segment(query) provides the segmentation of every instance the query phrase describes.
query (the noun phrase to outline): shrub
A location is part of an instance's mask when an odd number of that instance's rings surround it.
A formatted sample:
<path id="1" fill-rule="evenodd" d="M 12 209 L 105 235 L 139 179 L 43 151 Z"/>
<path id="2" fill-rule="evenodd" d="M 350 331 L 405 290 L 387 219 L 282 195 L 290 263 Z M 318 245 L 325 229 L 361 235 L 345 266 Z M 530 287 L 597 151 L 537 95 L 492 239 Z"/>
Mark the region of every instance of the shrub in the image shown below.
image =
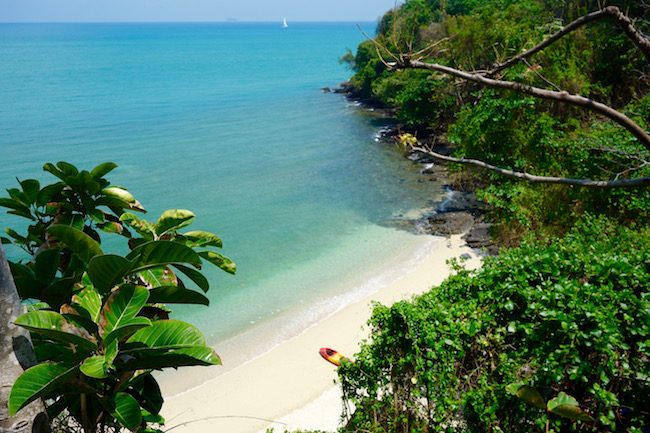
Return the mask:
<path id="1" fill-rule="evenodd" d="M 476 272 L 460 271 L 432 291 L 413 300 L 397 303 L 392 308 L 376 305 L 371 319 L 372 339 L 364 343 L 354 363 L 347 363 L 339 370 L 344 393 L 357 407 L 345 431 L 401 432 L 414 431 L 526 432 L 543 431 L 548 419 L 550 431 L 639 431 L 650 422 L 645 406 L 650 397 L 649 338 L 650 334 L 650 230 L 646 228 L 624 228 L 602 218 L 587 217 L 563 239 L 549 244 L 530 241 L 495 258 L 487 258 L 483 268 Z M 506 387 L 514 383 L 523 383 L 538 390 L 547 401 L 564 391 L 574 397 L 595 422 L 576 422 L 556 417 L 548 418 L 545 411 L 529 406 L 507 392 Z"/>
<path id="2" fill-rule="evenodd" d="M 145 212 L 143 208 L 127 190 L 112 185 L 103 177 L 117 166 L 112 163 L 102 164 L 91 171 L 79 170 L 69 163 L 45 164 L 44 169 L 58 178 L 57 182 L 42 187 L 36 179 L 20 180 L 20 188 L 8 189 L 10 197 L 0 199 L 0 205 L 9 208 L 10 213 L 29 219 L 30 223 L 24 235 L 8 228 L 7 234 L 30 255 L 29 259 L 10 264 L 20 298 L 31 301 L 29 310 L 14 322 L 30 331 L 39 364 L 27 369 L 13 385 L 9 399 L 9 413 L 14 414 L 32 401 L 41 398 L 48 401 L 48 413 L 52 418 L 62 414 L 73 421 L 63 423 L 70 429 L 72 422 L 88 433 L 107 429 L 158 432 L 152 425 L 163 424 L 164 420 L 159 414 L 163 401 L 158 384 L 151 374 L 155 370 L 172 367 L 219 364 L 220 360 L 198 329 L 189 323 L 169 319 L 170 310 L 164 304 L 209 304 L 208 299 L 200 292 L 190 288 L 194 285 L 206 293 L 210 284 L 200 271 L 204 262 L 215 265 L 229 273 L 235 273 L 235 264 L 215 250 L 221 247 L 221 240 L 211 232 L 183 230 L 196 218 L 192 212 L 178 209 L 165 211 L 155 223 L 141 219 L 129 211 Z M 127 241 L 129 253 L 125 255 L 104 253 L 100 233 L 117 234 Z"/>

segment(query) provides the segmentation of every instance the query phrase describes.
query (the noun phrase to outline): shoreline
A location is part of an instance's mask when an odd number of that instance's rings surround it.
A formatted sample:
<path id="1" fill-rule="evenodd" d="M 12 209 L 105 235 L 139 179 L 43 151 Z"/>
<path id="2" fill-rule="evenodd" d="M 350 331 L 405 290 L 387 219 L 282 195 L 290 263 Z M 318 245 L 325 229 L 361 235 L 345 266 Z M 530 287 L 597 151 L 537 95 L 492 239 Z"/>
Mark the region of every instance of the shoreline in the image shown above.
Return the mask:
<path id="1" fill-rule="evenodd" d="M 420 165 L 420 173 L 444 179 L 443 189 L 448 195 L 433 211 L 409 222 L 410 226 L 418 232 L 440 236 L 446 236 L 460 234 L 470 247 L 480 249 L 490 255 L 498 255 L 499 245 L 491 238 L 492 224 L 486 214 L 489 206 L 474 196 L 475 185 L 463 185 L 454 180 L 445 164 L 417 151 L 408 151 L 404 157 Z M 453 154 L 453 146 L 447 139 L 444 127 L 435 129 L 424 125 L 416 126 L 408 126 L 400 122 L 397 117 L 397 110 L 372 97 L 368 98 L 361 94 L 349 80 L 334 88 L 323 88 L 322 91 L 341 95 L 348 101 L 363 110 L 385 120 L 386 124 L 379 129 L 374 139 L 378 143 L 394 145 L 398 136 L 404 132 L 412 134 L 419 138 L 424 145 L 430 147 L 440 154 L 449 155 Z"/>
<path id="2" fill-rule="evenodd" d="M 231 433 L 251 433 L 275 426 L 280 432 L 285 428 L 331 428 L 332 418 L 337 423 L 340 415 L 340 404 L 332 385 L 336 379 L 336 369 L 319 357 L 318 348 L 326 346 L 332 347 L 349 356 L 353 355 L 368 332 L 365 326 L 371 312 L 371 302 L 380 302 L 387 305 L 423 292 L 438 284 L 451 273 L 445 262 L 452 257 L 471 257 L 466 261 L 468 268 L 480 266 L 480 256 L 466 245 L 458 234 L 449 238 L 428 237 L 428 250 L 415 264 L 391 281 L 386 281 L 374 291 L 346 305 L 287 339 L 245 362 L 225 371 L 215 371 L 215 376 L 203 369 L 185 369 L 166 376 L 160 382 L 166 400 L 162 414 L 167 420 L 167 428 L 182 432 L 227 431 Z M 310 403 L 321 400 L 322 395 L 327 397 L 317 412 L 323 416 L 314 421 L 313 410 L 309 410 Z M 173 392 L 188 386 L 188 375 L 199 379 L 198 385 L 181 392 Z M 320 426 L 306 423 L 310 421 L 321 422 Z"/>

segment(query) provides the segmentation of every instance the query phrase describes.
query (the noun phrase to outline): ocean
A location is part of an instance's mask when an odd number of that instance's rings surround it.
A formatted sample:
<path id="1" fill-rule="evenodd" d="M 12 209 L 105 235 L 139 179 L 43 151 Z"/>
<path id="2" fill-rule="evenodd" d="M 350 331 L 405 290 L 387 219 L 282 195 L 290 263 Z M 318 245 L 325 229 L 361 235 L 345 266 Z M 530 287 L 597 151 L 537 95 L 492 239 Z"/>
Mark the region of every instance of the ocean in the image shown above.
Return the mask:
<path id="1" fill-rule="evenodd" d="M 65 160 L 88 169 L 101 162 L 114 161 L 120 166 L 108 177 L 115 184 L 127 187 L 146 207 L 152 220 L 169 207 L 191 209 L 197 216 L 194 228 L 215 231 L 224 241 L 223 253 L 238 263 L 237 276 L 209 270 L 211 307 L 176 306 L 174 316 L 198 325 L 213 343 L 232 341 L 263 323 L 275 323 L 276 340 L 297 331 L 363 295 L 418 256 L 422 244 L 394 223 L 439 201 L 443 191 L 440 183 L 424 181 L 416 164 L 401 156 L 398 150 L 375 139 L 385 121 L 347 101 L 342 95 L 322 92 L 322 87 L 334 87 L 352 74 L 337 59 L 364 39 L 355 23 L 292 23 L 284 30 L 279 23 L 174 23 L 130 24 L 0 24 L 0 189 L 14 187 L 17 178 L 54 179 L 40 169 L 45 162 Z M 21 220 L 1 213 L 0 227 L 19 227 Z M 374 23 L 361 23 L 364 30 L 372 34 Z"/>

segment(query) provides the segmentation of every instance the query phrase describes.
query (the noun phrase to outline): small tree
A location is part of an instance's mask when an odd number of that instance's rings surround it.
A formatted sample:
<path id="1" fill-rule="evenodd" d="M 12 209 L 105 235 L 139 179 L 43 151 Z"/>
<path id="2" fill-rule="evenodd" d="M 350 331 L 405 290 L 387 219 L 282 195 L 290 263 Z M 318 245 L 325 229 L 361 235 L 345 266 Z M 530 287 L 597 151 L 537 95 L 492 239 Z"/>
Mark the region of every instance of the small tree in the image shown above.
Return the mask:
<path id="1" fill-rule="evenodd" d="M 20 188 L 8 189 L 9 198 L 0 199 L 0 205 L 9 208 L 9 213 L 26 218 L 31 222 L 24 235 L 10 229 L 5 230 L 12 240 L 2 239 L 21 247 L 30 254 L 30 261 L 10 263 L 20 298 L 30 300 L 30 311 L 16 319 L 14 324 L 31 331 L 39 364 L 26 370 L 15 382 L 8 401 L 9 413 L 14 414 L 36 399 L 46 399 L 51 416 L 67 415 L 70 421 L 88 433 L 125 427 L 133 431 L 154 431 L 150 424 L 163 424 L 164 420 L 159 414 L 163 401 L 158 385 L 151 374 L 155 370 L 171 367 L 220 364 L 220 360 L 198 329 L 188 323 L 170 319 L 166 304 L 180 303 L 209 305 L 204 293 L 188 288 L 190 282 L 206 293 L 210 284 L 200 270 L 204 262 L 215 265 L 229 273 L 235 273 L 235 264 L 217 251 L 223 244 L 214 233 L 202 231 L 180 231 L 193 222 L 195 215 L 187 210 L 167 210 L 154 223 L 141 219 L 129 211 L 144 212 L 144 208 L 126 189 L 112 185 L 103 177 L 117 166 L 112 163 L 101 164 L 90 171 L 80 171 L 71 164 L 60 162 L 56 164 L 45 164 L 44 169 L 58 178 L 58 182 L 43 187 L 34 179 L 19 181 Z M 125 255 L 104 253 L 99 232 L 115 234 L 127 239 L 129 253 Z"/>
<path id="2" fill-rule="evenodd" d="M 473 158 L 459 158 L 441 154 L 426 146 L 414 145 L 412 149 L 437 160 L 468 165 L 492 171 L 501 175 L 534 183 L 559 184 L 592 188 L 629 188 L 646 187 L 650 185 L 650 177 L 644 176 L 626 178 L 633 173 L 642 173 L 650 163 L 645 155 L 650 149 L 650 134 L 646 129 L 647 125 L 641 124 L 621 111 L 589 97 L 574 93 L 569 89 L 561 89 L 544 77 L 528 60 L 565 37 L 587 25 L 601 21 L 611 21 L 630 40 L 646 60 L 650 62 L 650 38 L 639 29 L 634 21 L 616 6 L 608 6 L 582 16 L 572 21 L 530 48 L 516 55 L 492 65 L 483 65 L 480 70 L 468 71 L 447 65 L 448 60 L 439 55 L 446 51 L 445 44 L 450 41 L 444 37 L 417 52 L 411 43 L 398 43 L 402 40 L 411 41 L 413 30 L 405 31 L 398 25 L 393 25 L 391 37 L 370 39 L 376 53 L 375 66 L 381 62 L 386 70 L 391 71 L 417 69 L 431 72 L 432 76 L 446 76 L 452 80 L 481 87 L 508 91 L 555 103 L 568 105 L 589 111 L 608 119 L 632 135 L 642 150 L 641 156 L 616 149 L 600 149 L 601 151 L 628 158 L 631 164 L 620 173 L 612 173 L 613 179 L 601 180 L 555 176 L 542 176 L 503 167 Z M 506 71 L 520 64 L 527 65 L 532 78 L 526 81 L 506 80 Z M 531 84 L 532 79 L 539 79 L 554 90 Z M 363 49 L 367 52 L 371 46 L 367 42 Z M 399 11 L 407 16 L 407 11 Z M 363 62 L 357 62 L 358 67 Z"/>

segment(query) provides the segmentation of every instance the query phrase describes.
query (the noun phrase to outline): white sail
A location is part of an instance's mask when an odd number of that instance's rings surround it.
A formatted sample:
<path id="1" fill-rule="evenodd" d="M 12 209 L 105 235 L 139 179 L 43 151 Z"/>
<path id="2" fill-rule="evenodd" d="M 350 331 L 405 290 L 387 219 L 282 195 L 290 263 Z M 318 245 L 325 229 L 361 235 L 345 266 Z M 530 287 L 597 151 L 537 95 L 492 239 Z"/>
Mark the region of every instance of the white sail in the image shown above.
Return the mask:
<path id="1" fill-rule="evenodd" d="M 282 27 L 287 29 L 288 25 L 286 17 L 283 19 L 283 23 Z"/>

